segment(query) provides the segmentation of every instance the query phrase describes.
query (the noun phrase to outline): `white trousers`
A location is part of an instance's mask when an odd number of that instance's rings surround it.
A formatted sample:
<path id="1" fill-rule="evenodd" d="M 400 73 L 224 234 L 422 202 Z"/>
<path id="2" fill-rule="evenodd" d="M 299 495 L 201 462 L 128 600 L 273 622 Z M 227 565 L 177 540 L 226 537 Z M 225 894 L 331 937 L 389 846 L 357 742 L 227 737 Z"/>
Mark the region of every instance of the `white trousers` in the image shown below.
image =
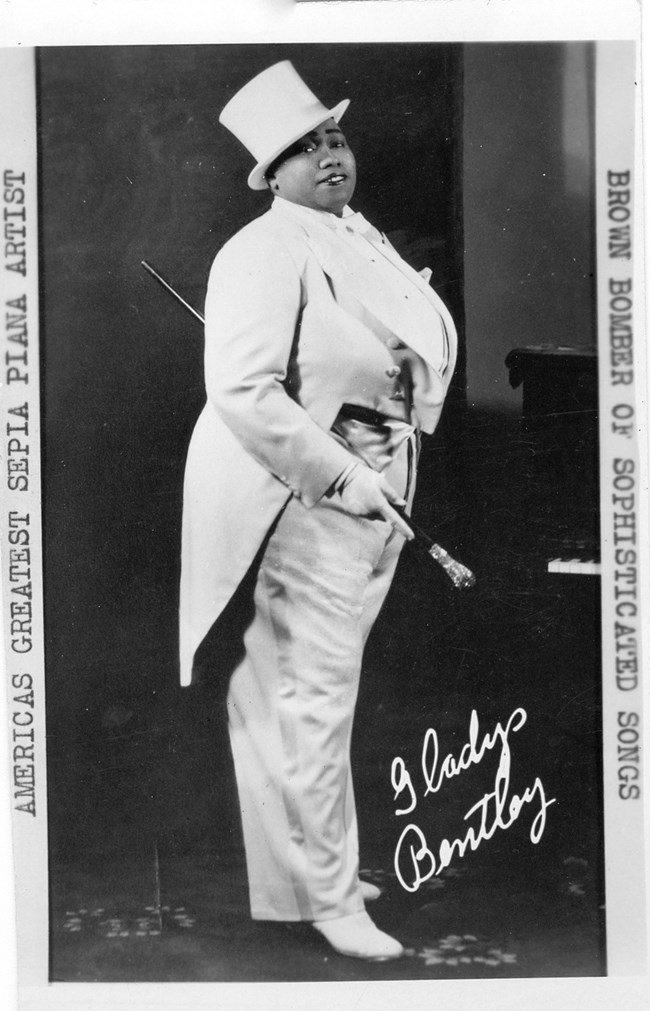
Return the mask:
<path id="1" fill-rule="evenodd" d="M 339 508 L 336 495 L 308 509 L 291 498 L 269 540 L 260 563 L 254 594 L 255 615 L 244 636 L 245 656 L 231 677 L 228 699 L 229 729 L 241 809 L 252 917 L 256 919 L 295 921 L 335 918 L 363 910 L 358 883 L 358 838 L 350 759 L 350 743 L 364 644 L 388 591 L 404 540 L 386 521 L 352 517 Z M 406 493 L 408 446 L 404 445 L 385 474 L 397 492 Z"/>

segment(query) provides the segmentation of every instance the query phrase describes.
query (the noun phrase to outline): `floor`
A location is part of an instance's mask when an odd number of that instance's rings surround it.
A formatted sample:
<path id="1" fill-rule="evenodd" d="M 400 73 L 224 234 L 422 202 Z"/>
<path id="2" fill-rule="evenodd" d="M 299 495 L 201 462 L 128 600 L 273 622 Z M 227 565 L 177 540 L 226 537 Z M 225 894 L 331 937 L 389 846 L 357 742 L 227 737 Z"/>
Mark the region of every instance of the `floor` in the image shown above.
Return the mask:
<path id="1" fill-rule="evenodd" d="M 54 979 L 69 981 L 306 981 L 310 980 L 487 978 L 598 975 L 601 971 L 599 914 L 593 890 L 593 869 L 581 858 L 567 857 L 542 875 L 529 876 L 522 867 L 514 874 L 495 874 L 488 860 L 446 871 L 418 893 L 416 901 L 405 896 L 390 869 L 368 868 L 365 876 L 386 890 L 371 910 L 378 925 L 400 939 L 406 947 L 406 957 L 392 962 L 371 963 L 337 955 L 305 925 L 253 923 L 246 914 L 244 870 L 239 860 L 234 865 L 217 854 L 162 860 L 158 881 L 145 861 L 77 865 L 67 870 L 57 895 L 53 917 Z"/>
<path id="2" fill-rule="evenodd" d="M 367 648 L 353 750 L 363 875 L 383 889 L 371 912 L 374 920 L 406 946 L 405 958 L 379 964 L 338 956 L 305 925 L 253 923 L 248 916 L 243 848 L 223 711 L 224 685 L 217 682 L 180 691 L 172 678 L 142 678 L 140 687 L 97 693 L 95 707 L 81 705 L 62 731 L 55 708 L 49 729 L 51 913 L 51 975 L 55 981 L 275 981 L 500 977 L 584 976 L 605 974 L 602 868 L 598 578 L 548 575 L 544 566 L 571 524 L 558 487 L 550 494 L 549 473 L 521 427 L 508 420 L 463 433 L 465 455 L 450 466 L 435 448 L 422 459 L 418 519 L 477 571 L 477 586 L 467 593 L 454 591 L 434 562 L 406 551 L 384 612 Z M 437 859 L 444 839 L 459 839 L 481 819 L 464 816 L 505 778 L 498 746 L 427 794 L 421 756 L 428 730 L 437 731 L 441 755 L 461 755 L 475 710 L 481 740 L 523 708 L 527 722 L 509 733 L 508 799 L 528 796 L 514 818 L 504 812 L 497 826 L 494 800 L 486 803 L 484 839 L 417 886 L 407 845 L 395 859 L 401 832 L 410 821 Z M 396 812 L 411 805 L 406 785 L 396 799 L 390 770 L 397 757 L 411 776 L 416 804 L 408 816 Z M 543 789 L 549 808 L 537 843 L 530 841 Z M 433 476 L 438 482 L 436 523 L 431 514 Z"/>

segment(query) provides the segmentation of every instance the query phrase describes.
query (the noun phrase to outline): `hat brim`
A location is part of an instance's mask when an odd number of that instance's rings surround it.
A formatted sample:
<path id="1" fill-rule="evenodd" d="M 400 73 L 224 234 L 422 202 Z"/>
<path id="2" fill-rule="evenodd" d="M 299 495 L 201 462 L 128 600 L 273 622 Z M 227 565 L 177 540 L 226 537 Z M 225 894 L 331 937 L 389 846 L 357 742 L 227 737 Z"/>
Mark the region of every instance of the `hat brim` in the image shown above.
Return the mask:
<path id="1" fill-rule="evenodd" d="M 267 169 L 280 154 L 301 138 L 327 120 L 332 118 L 338 123 L 350 104 L 350 99 L 344 99 L 330 110 L 320 114 L 315 120 L 306 122 L 298 133 L 283 142 L 281 146 L 265 159 L 257 164 L 248 177 L 248 186 L 254 190 L 263 190 L 267 188 L 267 183 L 264 177 Z"/>

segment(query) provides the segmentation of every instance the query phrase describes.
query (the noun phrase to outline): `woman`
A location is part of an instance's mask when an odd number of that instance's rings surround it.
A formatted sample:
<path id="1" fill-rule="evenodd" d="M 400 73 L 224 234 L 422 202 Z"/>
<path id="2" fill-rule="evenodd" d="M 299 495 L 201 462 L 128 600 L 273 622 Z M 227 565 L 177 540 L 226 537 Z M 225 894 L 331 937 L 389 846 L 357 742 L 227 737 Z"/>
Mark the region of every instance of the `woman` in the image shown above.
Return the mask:
<path id="1" fill-rule="evenodd" d="M 252 916 L 259 919 L 309 921 L 339 953 L 373 959 L 398 957 L 401 944 L 376 928 L 363 907 L 378 891 L 359 881 L 356 817 L 350 768 L 350 738 L 364 644 L 389 588 L 403 542 L 413 535 L 395 507 L 409 508 L 413 496 L 418 432 L 434 432 L 455 362 L 455 329 L 446 308 L 421 276 L 403 261 L 381 234 L 348 207 L 356 182 L 355 159 L 338 124 L 349 102 L 326 109 L 285 60 L 258 75 L 232 98 L 219 118 L 257 158 L 248 185 L 274 194 L 273 207 L 227 242 L 214 261 L 207 290 L 205 371 L 208 401 L 193 434 L 186 470 L 181 591 L 181 675 L 189 682 L 195 650 L 254 563 L 254 617 L 244 636 L 245 656 L 231 676 L 228 700 L 229 726 L 242 815 Z"/>

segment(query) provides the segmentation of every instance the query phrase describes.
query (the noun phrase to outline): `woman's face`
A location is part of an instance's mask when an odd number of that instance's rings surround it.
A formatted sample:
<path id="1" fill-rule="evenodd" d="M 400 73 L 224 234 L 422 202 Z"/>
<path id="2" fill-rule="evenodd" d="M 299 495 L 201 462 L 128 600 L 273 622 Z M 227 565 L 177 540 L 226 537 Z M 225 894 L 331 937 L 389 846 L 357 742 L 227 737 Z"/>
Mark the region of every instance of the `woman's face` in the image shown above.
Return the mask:
<path id="1" fill-rule="evenodd" d="M 289 148 L 284 154 L 271 175 L 267 172 L 270 187 L 273 193 L 291 202 L 315 209 L 327 211 L 340 216 L 344 207 L 352 197 L 356 182 L 356 165 L 354 156 L 348 146 L 344 136 L 334 119 L 329 119 Z"/>

